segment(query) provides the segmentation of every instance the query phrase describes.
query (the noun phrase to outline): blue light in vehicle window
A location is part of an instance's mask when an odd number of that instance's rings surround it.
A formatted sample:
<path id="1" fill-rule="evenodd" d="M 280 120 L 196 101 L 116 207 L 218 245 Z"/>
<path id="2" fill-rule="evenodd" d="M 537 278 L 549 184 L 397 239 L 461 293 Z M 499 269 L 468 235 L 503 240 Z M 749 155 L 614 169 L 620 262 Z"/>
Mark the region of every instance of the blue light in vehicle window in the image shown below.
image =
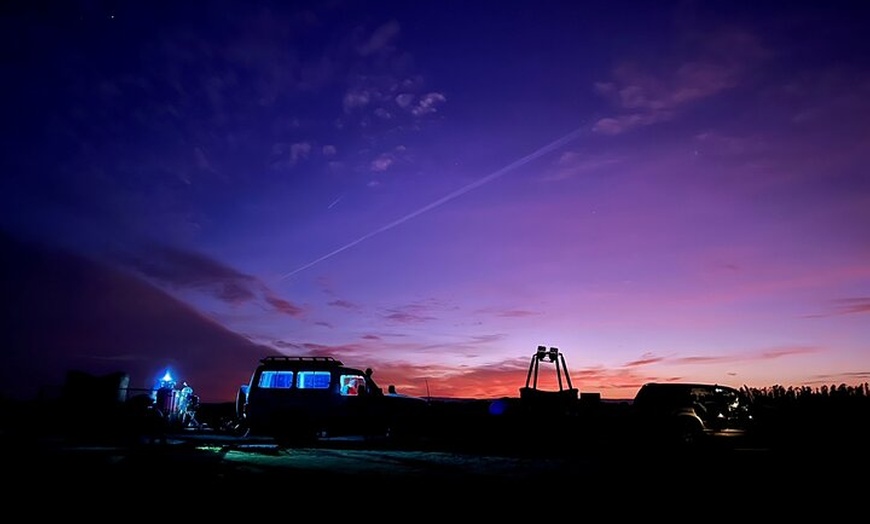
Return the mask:
<path id="1" fill-rule="evenodd" d="M 288 389 L 292 387 L 293 381 L 293 372 L 280 371 L 276 373 L 273 385 L 274 388 Z"/>
<path id="2" fill-rule="evenodd" d="M 263 388 L 271 388 L 275 372 L 269 371 L 264 371 L 260 376 L 258 384 L 258 387 Z"/>
<path id="3" fill-rule="evenodd" d="M 301 371 L 298 373 L 297 388 L 302 389 L 328 389 L 330 385 L 330 372 L 326 371 Z"/>
<path id="4" fill-rule="evenodd" d="M 260 376 L 258 387 L 266 389 L 272 388 L 279 389 L 288 389 L 292 387 L 293 381 L 293 371 L 264 371 Z"/>

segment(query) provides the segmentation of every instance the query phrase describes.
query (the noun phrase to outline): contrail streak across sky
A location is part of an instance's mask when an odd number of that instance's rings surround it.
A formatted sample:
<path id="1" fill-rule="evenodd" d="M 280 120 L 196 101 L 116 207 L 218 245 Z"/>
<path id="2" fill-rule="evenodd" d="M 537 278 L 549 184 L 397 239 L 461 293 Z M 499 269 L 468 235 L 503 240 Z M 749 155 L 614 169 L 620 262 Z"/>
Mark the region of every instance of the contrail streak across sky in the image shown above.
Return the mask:
<path id="1" fill-rule="evenodd" d="M 581 127 L 513 162 L 508 165 L 454 191 L 445 196 L 426 205 L 354 240 L 290 272 L 284 274 L 278 279 L 281 281 L 312 267 L 376 235 L 387 231 L 426 212 L 438 207 L 473 190 L 503 176 L 516 169 L 580 137 L 585 130 L 585 127 Z"/>

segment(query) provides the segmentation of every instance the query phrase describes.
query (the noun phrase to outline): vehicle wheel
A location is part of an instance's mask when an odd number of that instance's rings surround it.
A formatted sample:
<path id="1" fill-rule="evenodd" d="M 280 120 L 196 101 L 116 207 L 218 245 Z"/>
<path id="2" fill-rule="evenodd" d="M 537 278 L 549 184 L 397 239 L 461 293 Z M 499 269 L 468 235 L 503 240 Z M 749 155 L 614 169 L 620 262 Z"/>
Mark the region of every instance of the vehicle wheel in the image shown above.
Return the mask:
<path id="1" fill-rule="evenodd" d="M 700 445 L 703 434 L 702 429 L 697 420 L 685 417 L 677 419 L 670 437 L 673 444 L 680 449 L 693 449 Z"/>
<path id="2" fill-rule="evenodd" d="M 248 393 L 249 386 L 243 384 L 239 389 L 236 396 L 235 407 L 235 411 L 237 419 L 243 419 L 245 412 L 245 407 L 247 403 Z"/>

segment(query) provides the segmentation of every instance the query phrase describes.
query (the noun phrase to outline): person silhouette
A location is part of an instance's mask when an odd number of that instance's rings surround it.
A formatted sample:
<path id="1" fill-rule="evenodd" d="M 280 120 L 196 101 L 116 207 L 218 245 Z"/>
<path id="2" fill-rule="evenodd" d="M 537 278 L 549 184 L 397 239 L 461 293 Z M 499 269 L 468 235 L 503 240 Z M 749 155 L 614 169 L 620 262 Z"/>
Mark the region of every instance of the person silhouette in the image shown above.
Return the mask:
<path id="1" fill-rule="evenodd" d="M 383 391 L 376 383 L 372 377 L 374 371 L 370 368 L 366 368 L 365 373 L 365 388 L 367 393 L 373 395 L 383 395 Z"/>

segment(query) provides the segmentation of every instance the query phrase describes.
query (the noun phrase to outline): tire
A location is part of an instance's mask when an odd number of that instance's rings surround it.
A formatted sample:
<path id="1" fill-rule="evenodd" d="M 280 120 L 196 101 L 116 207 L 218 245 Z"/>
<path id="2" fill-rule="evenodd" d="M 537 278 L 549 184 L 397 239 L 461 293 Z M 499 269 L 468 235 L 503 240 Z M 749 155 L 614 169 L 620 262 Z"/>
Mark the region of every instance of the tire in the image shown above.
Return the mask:
<path id="1" fill-rule="evenodd" d="M 678 449 L 683 450 L 695 449 L 701 445 L 703 436 L 703 429 L 700 422 L 693 418 L 689 417 L 679 417 L 675 422 L 669 436 L 670 443 Z"/>
<path id="2" fill-rule="evenodd" d="M 245 407 L 247 403 L 249 386 L 247 385 L 242 385 L 239 389 L 236 396 L 235 405 L 235 413 L 237 418 L 243 419 L 245 415 Z"/>

